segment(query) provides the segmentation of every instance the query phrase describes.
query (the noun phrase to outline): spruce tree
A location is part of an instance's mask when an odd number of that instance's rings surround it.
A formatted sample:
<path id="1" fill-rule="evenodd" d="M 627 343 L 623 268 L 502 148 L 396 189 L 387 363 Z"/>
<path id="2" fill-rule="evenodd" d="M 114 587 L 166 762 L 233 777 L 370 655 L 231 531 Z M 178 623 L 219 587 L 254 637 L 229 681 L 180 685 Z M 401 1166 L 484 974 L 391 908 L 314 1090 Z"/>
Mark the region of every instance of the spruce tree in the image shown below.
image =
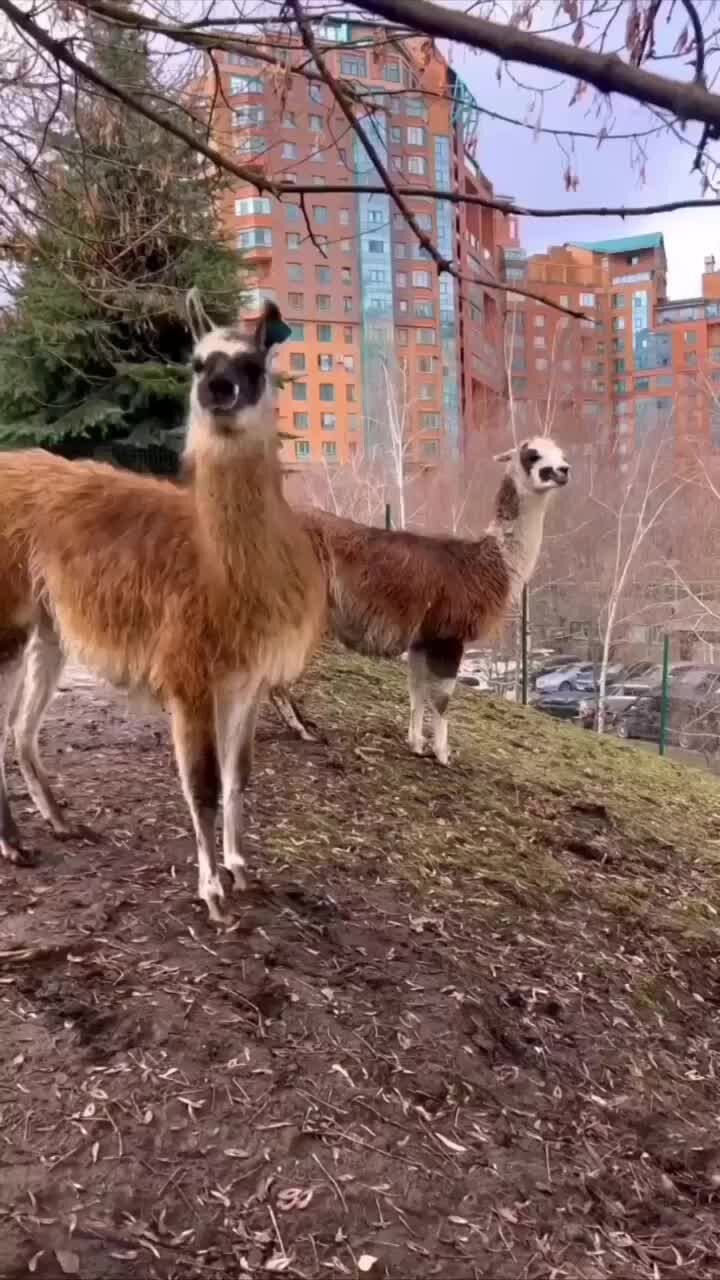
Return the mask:
<path id="1" fill-rule="evenodd" d="M 81 86 L 63 103 L 53 122 L 39 178 L 32 183 L 32 215 L 24 264 L 20 270 L 12 314 L 0 338 L 0 447 L 35 444 L 73 455 L 93 452 L 100 440 L 122 441 L 141 448 L 159 444 L 178 449 L 185 403 L 190 340 L 184 316 L 184 295 L 191 286 L 200 288 L 207 313 L 219 324 L 236 316 L 241 299 L 242 259 L 221 234 L 217 215 L 223 180 L 202 165 L 196 153 L 118 101 Z M 157 105 L 163 90 L 143 36 L 88 20 L 89 60 L 109 79 Z M 168 114 L 182 108 L 167 105 Z"/>

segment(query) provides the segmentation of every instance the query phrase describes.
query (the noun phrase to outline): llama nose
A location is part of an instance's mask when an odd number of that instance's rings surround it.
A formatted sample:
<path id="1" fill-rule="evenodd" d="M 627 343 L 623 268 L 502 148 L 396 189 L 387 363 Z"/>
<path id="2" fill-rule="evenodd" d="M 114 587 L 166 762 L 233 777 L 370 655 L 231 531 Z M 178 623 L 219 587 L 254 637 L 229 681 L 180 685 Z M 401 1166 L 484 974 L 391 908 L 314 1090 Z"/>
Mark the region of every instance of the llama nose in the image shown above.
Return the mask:
<path id="1" fill-rule="evenodd" d="M 208 378 L 207 386 L 210 396 L 215 403 L 221 405 L 233 402 L 237 393 L 237 388 L 235 383 L 231 378 L 224 374 L 217 374 Z"/>
<path id="2" fill-rule="evenodd" d="M 569 476 L 567 468 L 559 468 L 555 470 L 555 480 L 558 485 L 563 486 L 567 484 Z"/>

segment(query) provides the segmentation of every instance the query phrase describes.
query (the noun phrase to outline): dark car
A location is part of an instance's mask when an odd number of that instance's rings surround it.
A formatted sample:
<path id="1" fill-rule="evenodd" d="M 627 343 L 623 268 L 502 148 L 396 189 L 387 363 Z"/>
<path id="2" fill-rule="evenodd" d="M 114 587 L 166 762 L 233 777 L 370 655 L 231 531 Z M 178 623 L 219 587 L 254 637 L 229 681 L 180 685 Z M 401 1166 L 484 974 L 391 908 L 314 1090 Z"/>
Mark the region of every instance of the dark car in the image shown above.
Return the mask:
<path id="1" fill-rule="evenodd" d="M 590 695 L 574 690 L 558 690 L 539 696 L 533 705 L 536 709 L 560 719 L 573 721 L 584 728 L 595 729 L 597 722 L 598 702 L 597 695 Z M 622 713 L 632 700 L 632 696 L 625 695 L 622 686 L 610 686 L 606 692 L 605 715 L 605 731 L 612 731 L 618 715 Z"/>
<path id="2" fill-rule="evenodd" d="M 684 749 L 716 752 L 720 747 L 720 667 L 702 666 L 690 663 L 681 663 L 672 668 L 667 712 L 668 742 Z M 657 687 L 643 694 L 635 700 L 618 721 L 615 732 L 622 738 L 659 742 L 663 700 L 661 688 Z"/>
<path id="3" fill-rule="evenodd" d="M 548 658 L 533 670 L 530 676 L 530 684 L 533 689 L 537 680 L 557 670 L 562 667 L 579 664 L 582 660 L 571 654 L 558 654 Z"/>

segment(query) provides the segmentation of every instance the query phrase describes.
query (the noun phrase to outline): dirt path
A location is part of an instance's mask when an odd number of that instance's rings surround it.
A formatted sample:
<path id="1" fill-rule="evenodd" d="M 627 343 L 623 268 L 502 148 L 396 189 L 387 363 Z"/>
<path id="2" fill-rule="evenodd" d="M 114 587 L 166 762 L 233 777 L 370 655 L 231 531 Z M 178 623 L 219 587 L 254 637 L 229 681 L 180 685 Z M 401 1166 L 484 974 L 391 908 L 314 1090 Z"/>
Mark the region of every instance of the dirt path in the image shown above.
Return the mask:
<path id="1" fill-rule="evenodd" d="M 17 814 L 38 855 L 34 868 L 0 867 L 0 1276 L 79 1276 L 89 1279 L 237 1276 L 511 1278 L 720 1276 L 717 1121 L 718 1039 L 711 1036 L 720 995 L 715 966 L 691 948 L 667 946 L 571 897 L 556 917 L 541 916 L 524 898 L 499 904 L 486 883 L 442 906 L 405 883 L 390 855 L 402 835 L 403 794 L 377 814 L 377 856 L 353 855 L 353 812 L 375 812 L 373 768 L 340 729 L 332 747 L 294 744 L 269 720 L 261 729 L 249 840 L 260 879 L 241 908 L 235 930 L 217 935 L 195 901 L 189 823 L 175 782 L 164 721 L 127 719 L 123 702 L 74 671 L 67 673 L 48 728 L 46 753 L 73 811 L 94 827 L 96 842 L 56 842 L 28 806 L 14 767 L 8 776 Z M 306 810 L 341 792 L 348 821 L 324 860 L 295 869 L 292 851 L 303 843 L 302 794 L 287 795 L 286 770 L 305 782 Z M 636 982 L 663 980 L 662 1007 L 636 997 Z M 404 771 L 422 781 L 424 765 L 399 755 Z M 272 861 L 263 852 L 270 829 L 276 833 Z M 445 822 L 434 798 L 431 821 Z"/>

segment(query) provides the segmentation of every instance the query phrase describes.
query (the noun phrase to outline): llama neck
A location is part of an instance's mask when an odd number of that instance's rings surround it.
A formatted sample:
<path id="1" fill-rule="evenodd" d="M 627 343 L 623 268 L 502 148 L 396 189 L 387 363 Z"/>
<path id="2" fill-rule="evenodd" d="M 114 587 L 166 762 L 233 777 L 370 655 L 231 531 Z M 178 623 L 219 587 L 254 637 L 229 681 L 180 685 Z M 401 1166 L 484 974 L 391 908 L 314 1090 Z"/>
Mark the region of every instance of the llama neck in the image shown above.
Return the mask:
<path id="1" fill-rule="evenodd" d="M 275 451 L 268 450 L 267 442 L 258 440 L 243 442 L 218 438 L 196 445 L 186 459 L 191 466 L 199 537 L 211 580 L 219 585 L 226 586 L 242 581 L 244 591 L 248 589 L 250 579 L 257 575 L 260 582 L 265 571 L 265 549 L 274 542 L 267 529 L 282 502 Z"/>
<path id="2" fill-rule="evenodd" d="M 513 594 L 517 595 L 533 574 L 541 547 L 544 522 L 549 494 L 526 493 L 519 491 L 512 477 L 508 475 L 504 478 L 496 498 L 495 515 L 488 531 L 498 539 L 513 583 Z"/>

